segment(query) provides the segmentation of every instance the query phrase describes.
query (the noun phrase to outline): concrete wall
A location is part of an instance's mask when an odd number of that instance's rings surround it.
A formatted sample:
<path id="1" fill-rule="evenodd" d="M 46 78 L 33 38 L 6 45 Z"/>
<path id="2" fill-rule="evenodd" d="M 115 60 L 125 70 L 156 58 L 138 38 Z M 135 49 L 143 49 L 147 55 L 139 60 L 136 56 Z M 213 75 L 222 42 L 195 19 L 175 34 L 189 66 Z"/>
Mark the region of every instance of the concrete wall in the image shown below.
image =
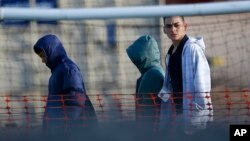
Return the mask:
<path id="1" fill-rule="evenodd" d="M 105 95 L 112 94 L 133 94 L 135 90 L 136 81 L 140 74 L 138 70 L 129 59 L 126 53 L 126 48 L 141 35 L 149 34 L 155 37 L 159 44 L 162 56 L 162 64 L 165 69 L 164 59 L 171 42 L 162 31 L 162 19 L 156 18 L 149 19 L 137 19 L 76 21 L 60 21 L 57 25 L 39 24 L 32 21 L 30 25 L 24 26 L 13 26 L 0 25 L 0 95 L 16 95 L 14 96 L 31 94 L 36 95 L 47 95 L 47 87 L 50 71 L 33 51 L 33 46 L 38 38 L 47 33 L 57 34 L 62 41 L 68 54 L 79 66 L 84 75 L 86 87 L 89 95 L 93 95 L 92 100 L 94 104 L 99 105 L 94 95 L 99 94 Z M 250 13 L 244 14 L 221 15 L 213 16 L 207 16 L 187 17 L 186 20 L 189 24 L 188 29 L 188 35 L 193 36 L 203 36 L 207 47 L 206 53 L 211 63 L 212 81 L 213 91 L 219 91 L 227 89 L 235 89 L 237 90 L 249 88 L 250 64 L 249 46 L 250 42 L 249 38 L 250 34 Z M 97 1 L 84 1 L 60 0 L 59 6 L 63 8 L 82 7 L 130 6 L 135 5 L 148 5 L 157 4 L 155 0 L 141 1 L 130 0 L 126 1 L 121 0 Z M 107 41 L 107 25 L 115 24 L 116 43 L 111 45 Z M 113 97 L 107 96 L 103 99 L 111 104 L 105 106 L 108 108 L 113 106 L 112 103 L 117 102 Z M 129 101 L 133 110 L 133 97 L 130 97 Z M 134 117 L 134 113 L 127 116 Z M 42 105 L 38 101 L 37 105 Z M 128 102 L 125 98 L 124 103 Z M 121 110 L 117 108 L 116 111 Z"/>

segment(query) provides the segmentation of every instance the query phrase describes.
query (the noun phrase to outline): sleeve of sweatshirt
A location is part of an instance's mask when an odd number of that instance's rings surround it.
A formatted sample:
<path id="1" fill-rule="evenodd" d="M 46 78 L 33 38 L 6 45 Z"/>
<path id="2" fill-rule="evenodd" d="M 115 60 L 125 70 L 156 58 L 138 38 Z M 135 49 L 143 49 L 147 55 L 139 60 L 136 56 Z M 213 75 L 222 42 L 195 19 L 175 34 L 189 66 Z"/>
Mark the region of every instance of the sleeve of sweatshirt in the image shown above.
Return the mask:
<path id="1" fill-rule="evenodd" d="M 67 94 L 68 93 L 72 91 L 78 92 L 82 93 L 86 91 L 84 90 L 83 86 L 83 82 L 82 77 L 79 70 L 76 68 L 67 68 L 69 69 L 65 69 L 63 78 L 64 78 L 63 81 L 63 92 L 64 90 Z"/>
<path id="2" fill-rule="evenodd" d="M 194 102 L 200 105 L 204 108 L 207 103 L 206 95 L 210 92 L 211 88 L 211 81 L 210 70 L 206 57 L 204 53 L 201 49 L 197 47 L 195 51 L 194 50 L 195 66 L 194 68 L 195 72 L 194 79 L 195 93 L 196 91 Z"/>
<path id="3" fill-rule="evenodd" d="M 148 96 L 146 94 L 151 93 L 158 94 L 158 93 L 161 89 L 163 85 L 164 77 L 164 76 L 159 70 L 155 69 L 152 69 L 147 72 L 146 72 L 142 78 L 138 88 L 138 93 L 143 94 L 145 94 L 144 96 Z"/>
<path id="4" fill-rule="evenodd" d="M 87 99 L 85 90 L 82 77 L 79 70 L 76 68 L 68 68 L 66 69 L 65 69 L 63 78 L 63 90 L 65 95 L 65 104 L 68 105 L 83 105 Z"/>

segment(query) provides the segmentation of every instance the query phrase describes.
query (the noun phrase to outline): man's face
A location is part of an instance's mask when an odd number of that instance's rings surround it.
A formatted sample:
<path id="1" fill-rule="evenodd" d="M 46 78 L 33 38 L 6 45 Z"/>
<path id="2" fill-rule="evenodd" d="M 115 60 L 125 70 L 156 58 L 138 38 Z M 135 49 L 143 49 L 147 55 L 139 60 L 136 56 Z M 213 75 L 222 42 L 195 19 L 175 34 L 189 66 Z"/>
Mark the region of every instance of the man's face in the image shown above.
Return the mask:
<path id="1" fill-rule="evenodd" d="M 42 60 L 42 62 L 46 64 L 47 62 L 47 57 L 44 51 L 42 51 L 38 53 L 38 55 Z"/>
<path id="2" fill-rule="evenodd" d="M 166 18 L 164 21 L 164 33 L 167 34 L 168 38 L 172 40 L 174 43 L 174 41 L 178 41 L 182 40 L 182 39 L 186 33 L 187 25 L 182 19 L 181 17 L 176 16 L 174 17 Z"/>

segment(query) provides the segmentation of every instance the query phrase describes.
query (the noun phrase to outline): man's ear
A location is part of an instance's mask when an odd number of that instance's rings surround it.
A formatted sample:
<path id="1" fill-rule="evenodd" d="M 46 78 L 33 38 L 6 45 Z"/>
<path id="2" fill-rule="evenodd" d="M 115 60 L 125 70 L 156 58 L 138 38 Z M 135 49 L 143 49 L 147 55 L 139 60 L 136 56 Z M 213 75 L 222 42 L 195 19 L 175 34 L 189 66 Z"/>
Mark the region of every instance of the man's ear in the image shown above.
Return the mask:
<path id="1" fill-rule="evenodd" d="M 186 23 L 184 23 L 185 32 L 187 30 L 188 26 L 188 24 Z"/>
<path id="2" fill-rule="evenodd" d="M 167 34 L 164 26 L 163 29 L 164 34 Z"/>

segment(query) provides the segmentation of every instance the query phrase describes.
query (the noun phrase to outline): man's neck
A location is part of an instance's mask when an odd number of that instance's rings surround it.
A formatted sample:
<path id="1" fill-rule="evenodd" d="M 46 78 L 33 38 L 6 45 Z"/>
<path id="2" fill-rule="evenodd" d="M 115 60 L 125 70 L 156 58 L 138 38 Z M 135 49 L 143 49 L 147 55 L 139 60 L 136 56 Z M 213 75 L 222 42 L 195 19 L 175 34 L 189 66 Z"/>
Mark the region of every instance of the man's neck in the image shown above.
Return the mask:
<path id="1" fill-rule="evenodd" d="M 181 41 L 183 40 L 184 36 L 180 39 L 182 40 L 171 41 L 173 42 L 174 49 L 173 47 L 173 53 L 176 51 Z"/>
<path id="2" fill-rule="evenodd" d="M 180 42 L 181 41 L 177 41 L 173 42 L 173 49 L 172 53 L 174 53 L 177 49 Z"/>

